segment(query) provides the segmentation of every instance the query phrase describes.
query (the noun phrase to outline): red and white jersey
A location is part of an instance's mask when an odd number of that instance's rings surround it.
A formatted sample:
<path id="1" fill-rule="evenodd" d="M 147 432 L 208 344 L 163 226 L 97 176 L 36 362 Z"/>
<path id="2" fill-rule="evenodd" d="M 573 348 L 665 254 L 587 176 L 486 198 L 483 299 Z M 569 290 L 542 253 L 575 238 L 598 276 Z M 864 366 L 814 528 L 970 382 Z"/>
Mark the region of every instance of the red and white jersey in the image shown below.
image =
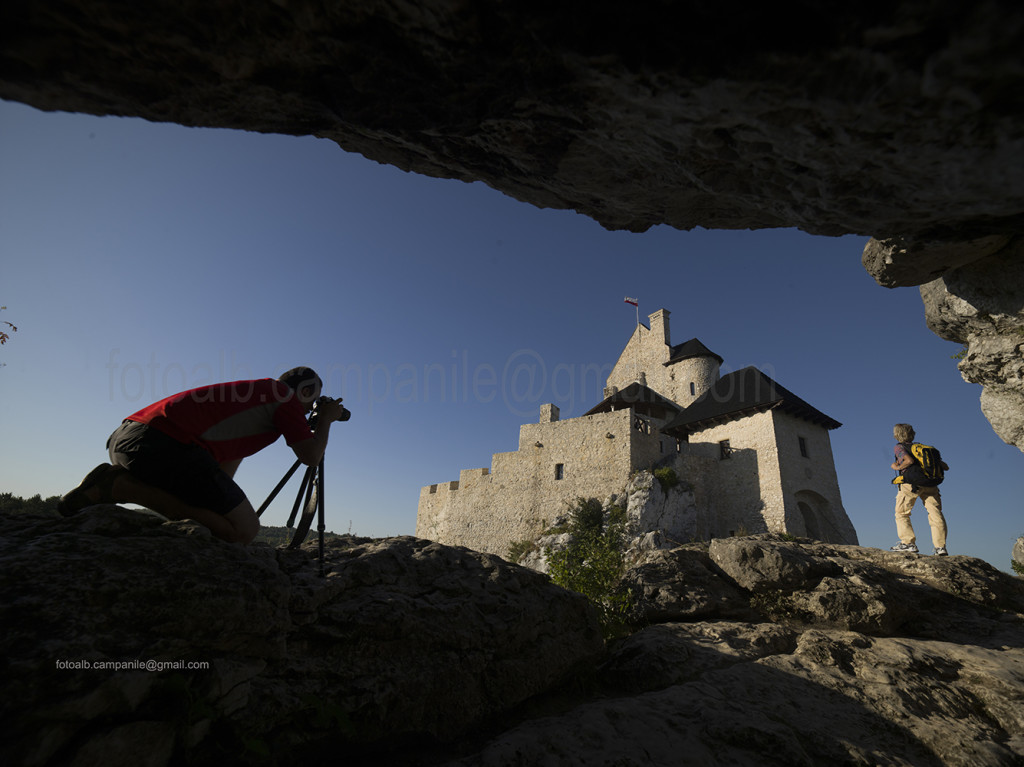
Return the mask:
<path id="1" fill-rule="evenodd" d="M 173 395 L 138 411 L 126 419 L 146 424 L 183 443 L 199 445 L 209 451 L 218 464 L 252 455 L 275 441 L 282 435 L 290 446 L 312 437 L 303 406 L 289 386 L 275 379 L 260 379 L 208 385 Z"/>

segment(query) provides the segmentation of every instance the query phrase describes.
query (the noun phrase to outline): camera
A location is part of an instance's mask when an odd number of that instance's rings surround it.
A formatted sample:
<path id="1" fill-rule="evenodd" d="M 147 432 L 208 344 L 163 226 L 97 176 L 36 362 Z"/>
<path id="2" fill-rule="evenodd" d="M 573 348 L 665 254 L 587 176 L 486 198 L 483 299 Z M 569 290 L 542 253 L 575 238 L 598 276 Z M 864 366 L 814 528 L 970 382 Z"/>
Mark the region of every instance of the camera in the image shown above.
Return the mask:
<path id="1" fill-rule="evenodd" d="M 310 426 L 314 426 L 319 416 L 318 408 L 325 402 L 336 402 L 340 404 L 341 398 L 336 400 L 328 396 L 321 396 L 314 404 L 309 420 Z M 342 421 L 348 421 L 351 416 L 351 412 L 347 409 L 341 406 L 342 414 L 337 420 Z"/>

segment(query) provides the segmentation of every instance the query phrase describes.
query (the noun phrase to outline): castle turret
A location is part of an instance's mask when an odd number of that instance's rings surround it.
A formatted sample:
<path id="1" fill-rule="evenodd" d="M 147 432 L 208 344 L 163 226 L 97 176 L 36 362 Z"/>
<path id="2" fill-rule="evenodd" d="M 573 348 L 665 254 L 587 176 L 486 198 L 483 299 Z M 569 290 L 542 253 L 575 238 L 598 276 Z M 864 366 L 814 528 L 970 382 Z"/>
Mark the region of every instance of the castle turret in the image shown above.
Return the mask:
<path id="1" fill-rule="evenodd" d="M 606 382 L 605 397 L 610 396 L 636 382 L 641 382 L 663 396 L 685 407 L 710 388 L 718 379 L 722 358 L 710 350 L 695 338 L 672 347 L 669 322 L 670 312 L 666 309 L 660 309 L 649 316 L 649 328 L 639 324 L 620 356 Z"/>
<path id="2" fill-rule="evenodd" d="M 697 339 L 693 339 L 672 348 L 666 365 L 671 383 L 671 398 L 680 405 L 686 407 L 711 388 L 720 376 L 720 369 L 723 359 L 709 349 Z"/>

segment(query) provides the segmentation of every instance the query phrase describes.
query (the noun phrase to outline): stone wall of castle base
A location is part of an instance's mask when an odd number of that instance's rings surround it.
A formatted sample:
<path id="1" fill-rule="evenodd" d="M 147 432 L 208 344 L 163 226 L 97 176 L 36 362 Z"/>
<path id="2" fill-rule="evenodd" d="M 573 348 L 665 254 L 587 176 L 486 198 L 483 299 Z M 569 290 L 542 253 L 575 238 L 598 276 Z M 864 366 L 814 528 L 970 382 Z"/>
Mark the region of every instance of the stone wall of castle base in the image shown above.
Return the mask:
<path id="1" fill-rule="evenodd" d="M 622 410 L 567 420 L 523 425 L 520 431 L 520 449 L 515 452 L 494 454 L 491 468 L 462 471 L 459 481 L 429 486 L 421 489 L 417 519 L 417 536 L 451 545 L 459 545 L 506 557 L 511 543 L 535 539 L 579 497 L 602 499 L 622 491 L 630 474 L 634 435 L 634 417 L 631 410 Z M 639 436 L 656 442 L 657 436 Z"/>

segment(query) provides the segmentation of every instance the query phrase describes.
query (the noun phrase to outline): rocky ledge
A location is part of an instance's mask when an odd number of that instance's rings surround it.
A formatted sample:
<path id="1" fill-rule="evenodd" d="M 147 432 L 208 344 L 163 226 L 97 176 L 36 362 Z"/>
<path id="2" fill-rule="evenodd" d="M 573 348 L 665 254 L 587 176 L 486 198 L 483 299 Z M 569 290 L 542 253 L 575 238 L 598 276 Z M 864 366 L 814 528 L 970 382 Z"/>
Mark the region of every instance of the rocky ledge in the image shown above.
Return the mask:
<path id="1" fill-rule="evenodd" d="M 5 764 L 75 765 L 335 762 L 343 753 L 348 764 L 513 765 L 1020 765 L 1024 757 L 1024 581 L 969 557 L 935 558 L 761 535 L 644 553 L 622 581 L 632 594 L 633 634 L 604 644 L 589 604 L 538 574 L 489 555 L 412 538 L 340 540 L 327 547 L 324 578 L 319 575 L 315 547 L 293 551 L 226 545 L 195 526 L 116 507 L 95 507 L 68 521 L 47 513 L 0 516 L 0 618 L 3 622 L 4 693 L 0 708 L 7 732 L 0 755 Z"/>

